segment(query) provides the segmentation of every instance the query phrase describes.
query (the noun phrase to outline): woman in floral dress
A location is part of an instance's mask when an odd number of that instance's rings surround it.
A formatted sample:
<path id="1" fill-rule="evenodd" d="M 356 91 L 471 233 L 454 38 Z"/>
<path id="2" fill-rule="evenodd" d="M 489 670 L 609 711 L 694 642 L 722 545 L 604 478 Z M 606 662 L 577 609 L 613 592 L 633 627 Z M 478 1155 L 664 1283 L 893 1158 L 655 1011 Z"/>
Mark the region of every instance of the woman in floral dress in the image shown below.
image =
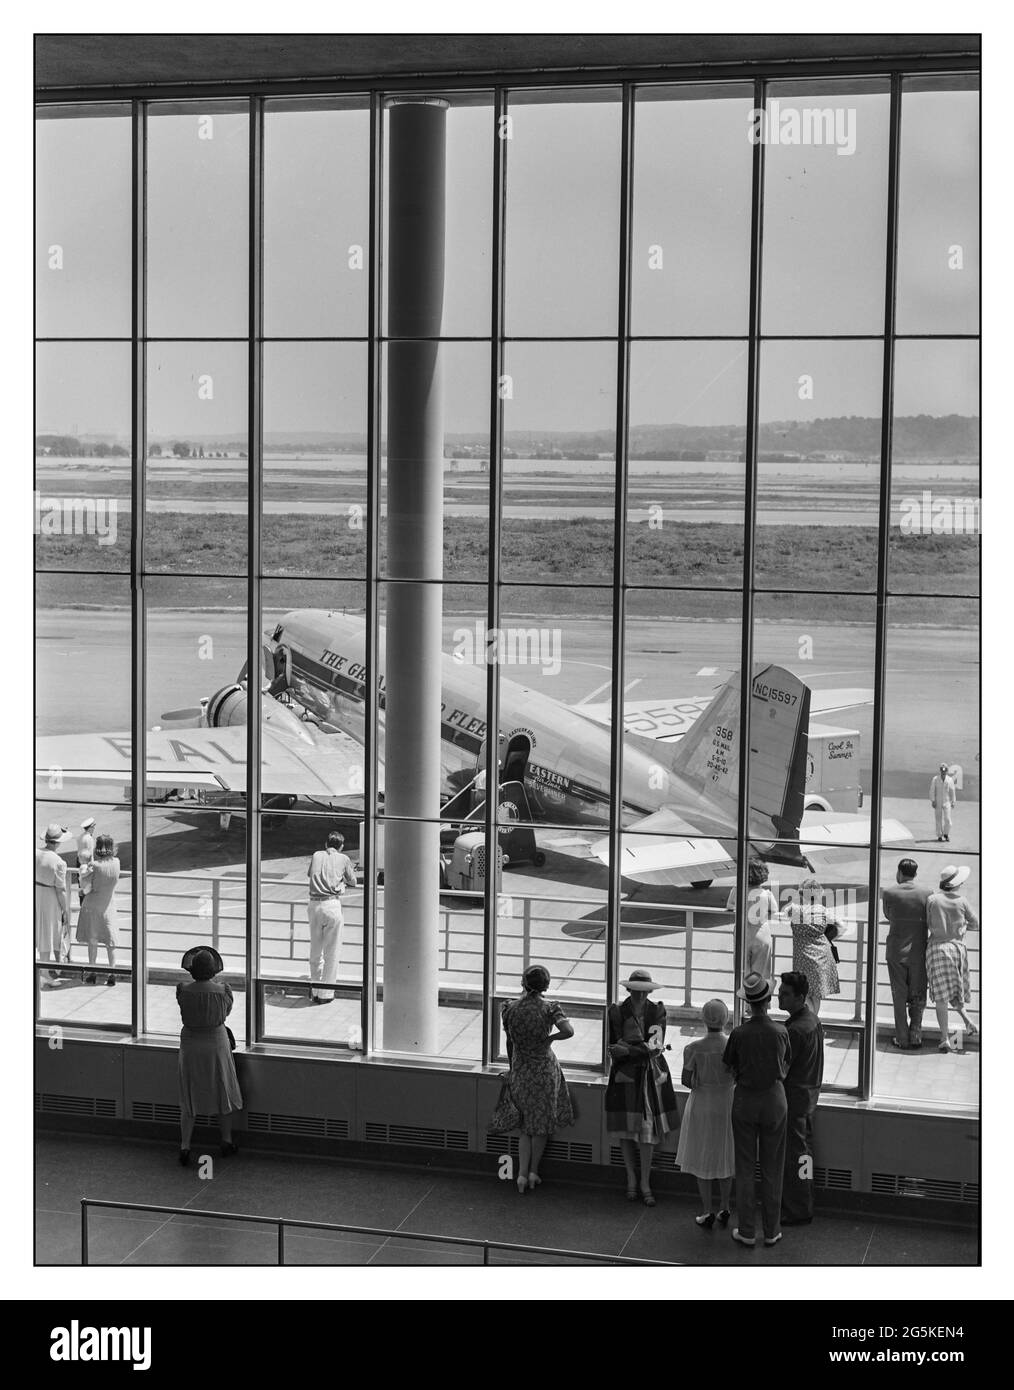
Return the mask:
<path id="1" fill-rule="evenodd" d="M 559 1005 L 543 998 L 551 978 L 543 965 L 531 965 L 525 972 L 522 980 L 524 992 L 518 1000 L 505 1002 L 501 1011 L 510 1066 L 502 1099 L 491 1119 L 491 1128 L 500 1131 L 519 1128 L 518 1192 L 532 1190 L 541 1183 L 539 1165 L 547 1143 L 556 1129 L 572 1125 L 575 1118 L 567 1083 L 550 1044 L 572 1037 L 574 1031 Z M 521 1117 L 511 1113 L 511 1101 Z"/>

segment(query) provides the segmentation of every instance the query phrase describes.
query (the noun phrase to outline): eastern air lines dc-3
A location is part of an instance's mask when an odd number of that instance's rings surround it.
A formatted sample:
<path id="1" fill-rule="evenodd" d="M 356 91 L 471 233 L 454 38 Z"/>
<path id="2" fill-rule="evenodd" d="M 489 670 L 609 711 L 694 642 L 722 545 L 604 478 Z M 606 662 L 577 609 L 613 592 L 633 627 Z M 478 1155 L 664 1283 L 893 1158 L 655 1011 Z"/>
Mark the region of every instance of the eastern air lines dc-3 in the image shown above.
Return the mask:
<path id="1" fill-rule="evenodd" d="M 715 694 L 626 704 L 622 791 L 623 877 L 654 885 L 701 886 L 734 870 L 739 778 L 740 680 L 736 672 Z M 287 613 L 263 645 L 261 792 L 265 808 L 291 808 L 301 801 L 354 816 L 363 810 L 366 676 L 364 619 L 331 611 L 306 609 Z M 607 705 L 570 705 L 502 676 L 499 687 L 500 824 L 509 819 L 587 832 L 590 853 L 608 863 L 608 842 L 600 838 L 609 814 L 611 738 Z M 856 689 L 815 692 L 784 667 L 755 664 L 752 685 L 749 833 L 752 855 L 777 863 L 805 867 L 822 845 L 844 848 L 869 842 L 869 818 L 830 809 L 825 798 L 807 793 L 810 716 L 870 703 L 870 692 Z M 172 713 L 146 735 L 146 798 L 216 808 L 226 817 L 245 811 L 248 685 L 244 668 L 237 679 L 191 709 Z M 452 824 L 483 818 L 486 668 L 442 652 L 441 738 L 442 804 L 433 813 Z M 111 787 L 131 782 L 129 733 L 54 736 L 37 740 L 40 796 L 57 770 L 61 786 L 108 800 Z M 379 796 L 383 793 L 385 680 L 382 659 L 377 679 Z M 881 827 L 884 841 L 912 838 L 904 826 L 886 821 Z M 385 651 L 382 628 L 376 650 Z"/>

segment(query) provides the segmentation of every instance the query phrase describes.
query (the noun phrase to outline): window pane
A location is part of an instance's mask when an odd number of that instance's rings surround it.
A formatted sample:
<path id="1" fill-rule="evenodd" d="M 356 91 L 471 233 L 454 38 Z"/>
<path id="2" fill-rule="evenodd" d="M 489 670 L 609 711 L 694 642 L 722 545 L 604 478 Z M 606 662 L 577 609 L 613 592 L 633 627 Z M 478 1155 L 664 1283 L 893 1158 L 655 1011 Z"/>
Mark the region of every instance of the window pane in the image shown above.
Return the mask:
<path id="1" fill-rule="evenodd" d="M 146 845 L 145 908 L 147 967 L 145 1002 L 145 1031 L 178 1036 L 182 1024 L 174 988 L 190 978 L 180 967 L 183 954 L 194 946 L 211 946 L 221 954 L 226 969 L 218 978 L 232 987 L 235 1003 L 227 1022 L 240 1043 L 246 1040 L 245 1017 L 246 906 L 245 881 L 245 817 L 232 816 L 226 830 L 219 815 L 181 804 L 168 804 L 145 811 Z"/>
<path id="2" fill-rule="evenodd" d="M 247 102 L 213 102 L 150 105 L 147 131 L 147 235 L 148 333 L 155 337 L 243 336 L 248 332 L 248 131 Z"/>
<path id="3" fill-rule="evenodd" d="M 262 803 L 265 810 L 314 810 L 362 814 L 364 785 L 365 702 L 373 687 L 366 674 L 365 585 L 272 580 L 262 587 Z"/>
<path id="4" fill-rule="evenodd" d="M 903 87 L 899 185 L 897 328 L 900 333 L 973 333 L 978 331 L 979 263 L 979 95 L 977 90 L 920 90 L 920 79 L 907 79 Z"/>
<path id="5" fill-rule="evenodd" d="M 263 573 L 363 576 L 366 562 L 366 346 L 357 343 L 266 343 L 264 349 L 264 443 L 262 545 Z"/>
<path id="6" fill-rule="evenodd" d="M 879 342 L 765 342 L 761 352 L 758 448 L 758 526 L 754 576 L 759 587 L 875 591 L 877 578 L 882 382 L 882 348 Z M 824 608 L 829 615 L 834 606 L 825 601 Z"/>
<path id="7" fill-rule="evenodd" d="M 146 583 L 147 760 L 145 798 L 150 804 L 177 807 L 212 806 L 222 814 L 221 831 L 224 835 L 245 807 L 247 690 L 244 683 L 246 658 L 246 587 L 244 579 L 213 581 L 161 576 Z M 204 815 L 202 825 L 212 821 Z"/>
<path id="8" fill-rule="evenodd" d="M 506 350 L 507 395 L 504 404 L 504 460 L 502 572 L 506 580 L 554 579 L 598 583 L 611 581 L 615 503 L 615 434 L 616 346 L 608 343 L 511 343 Z"/>
<path id="9" fill-rule="evenodd" d="M 747 137 L 753 100 L 751 88 L 732 85 L 725 87 L 642 88 L 637 91 L 634 127 L 631 323 L 633 334 L 709 335 L 746 333 L 748 323 L 749 257 L 751 202 L 752 148 Z"/>
<path id="10" fill-rule="evenodd" d="M 36 972 L 38 984 L 38 1020 L 74 1026 L 129 1026 L 131 1022 L 131 980 L 129 972 L 132 967 L 131 900 L 132 853 L 130 809 L 40 801 L 35 802 L 36 849 L 43 852 L 43 861 L 36 860 L 36 960 L 55 964 L 52 953 L 54 946 L 59 950 L 61 968 L 54 974 L 48 969 Z M 85 908 L 86 896 L 81 896 L 81 865 L 88 862 L 87 855 L 79 859 L 86 832 L 80 821 L 88 816 L 96 818 L 91 837 L 111 836 L 113 852 L 105 869 L 84 879 L 87 894 L 97 894 Z M 51 934 L 59 911 L 59 890 L 48 885 L 52 876 L 47 848 L 63 862 L 68 923 L 65 930 Z M 43 837 L 54 823 L 65 832 L 60 841 L 46 844 Z"/>
<path id="11" fill-rule="evenodd" d="M 892 517 L 889 585 L 892 591 L 955 594 L 979 592 L 980 499 L 979 347 L 977 342 L 931 341 L 898 341 L 895 355 L 894 426 L 892 445 Z"/>
<path id="12" fill-rule="evenodd" d="M 875 1095 L 901 1100 L 915 1100 L 943 1106 L 978 1109 L 980 1093 L 979 1038 L 969 1038 L 956 1008 L 948 1009 L 944 1022 L 957 1052 L 945 1054 L 938 1051 L 941 1035 L 935 1005 L 922 986 L 919 964 L 929 965 L 932 952 L 928 946 L 925 958 L 916 946 L 916 975 L 914 981 L 896 969 L 899 982 L 899 1013 L 896 1017 L 887 958 L 888 936 L 894 935 L 891 954 L 897 964 L 902 957 L 898 947 L 902 934 L 888 925 L 882 909 L 878 950 L 877 989 L 877 1054 L 875 1074 Z M 970 872 L 958 891 L 977 917 L 981 917 L 981 883 L 978 856 L 961 851 L 929 852 L 917 845 L 912 856 L 917 864 L 916 884 L 933 893 L 938 891 L 941 873 L 959 863 Z M 980 932 L 977 926 L 968 928 L 963 941 L 969 971 L 963 1007 L 977 1029 L 981 1024 L 981 977 Z M 905 1030 L 914 1018 L 907 1005 L 910 986 L 913 999 L 922 999 L 922 1047 L 900 1050 L 891 1045 L 904 1018 Z M 892 853 L 881 856 L 881 891 L 897 883 L 898 856 Z M 963 970 L 958 962 L 955 984 L 962 983 Z M 904 962 L 911 969 L 911 951 Z"/>
<path id="13" fill-rule="evenodd" d="M 243 345 L 214 343 L 152 344 L 147 355 L 148 410 L 145 568 L 149 570 L 243 574 L 247 564 L 247 350 Z"/>
<path id="14" fill-rule="evenodd" d="M 38 337 L 124 337 L 131 333 L 131 170 L 132 130 L 129 106 L 44 108 L 36 122 L 36 330 Z"/>
<path id="15" fill-rule="evenodd" d="M 37 569 L 127 570 L 130 562 L 131 516 L 131 358 L 128 344 L 47 343 L 36 346 L 35 520 L 35 560 Z"/>
<path id="16" fill-rule="evenodd" d="M 660 343 L 632 343 L 630 362 L 630 415 L 627 499 L 626 570 L 628 582 L 687 586 L 742 585 L 743 579 L 744 450 L 746 397 L 746 345 L 728 342 Z"/>
<path id="17" fill-rule="evenodd" d="M 264 331 L 269 336 L 364 336 L 367 330 L 367 301 L 369 278 L 369 105 L 361 98 L 349 100 L 282 100 L 266 102 L 264 122 Z"/>
<path id="18" fill-rule="evenodd" d="M 754 126 L 765 143 L 762 321 L 764 334 L 843 333 L 883 332 L 886 229 L 889 100 L 887 81 L 864 79 L 862 83 L 771 83 L 764 125 Z"/>
<path id="19" fill-rule="evenodd" d="M 123 804 L 131 781 L 130 742 L 131 716 L 131 624 L 130 589 L 126 576 L 68 575 L 38 575 L 36 587 L 36 762 L 40 796 L 72 804 L 65 814 L 80 821 L 94 804 Z"/>
<path id="20" fill-rule="evenodd" d="M 898 816 L 912 832 L 911 848 L 915 855 L 927 845 L 935 845 L 941 835 L 949 836 L 953 855 L 979 852 L 980 727 L 979 708 L 979 613 L 976 599 L 891 599 L 888 612 L 887 675 L 885 694 L 884 773 L 885 815 Z M 940 787 L 939 765 L 946 764 L 951 787 Z"/>
<path id="21" fill-rule="evenodd" d="M 506 219 L 506 331 L 512 335 L 537 336 L 609 335 L 617 332 L 619 195 L 621 108 L 617 92 L 605 89 L 577 95 L 545 92 L 513 95 L 509 104 L 510 138 L 507 152 Z"/>

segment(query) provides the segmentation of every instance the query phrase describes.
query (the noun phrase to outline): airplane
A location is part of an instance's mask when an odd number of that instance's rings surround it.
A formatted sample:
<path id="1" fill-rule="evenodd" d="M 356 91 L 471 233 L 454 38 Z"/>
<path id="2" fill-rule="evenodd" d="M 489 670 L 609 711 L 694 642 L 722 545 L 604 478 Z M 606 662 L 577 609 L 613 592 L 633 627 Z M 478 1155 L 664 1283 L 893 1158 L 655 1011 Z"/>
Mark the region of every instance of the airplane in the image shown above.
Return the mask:
<path id="1" fill-rule="evenodd" d="M 735 672 L 711 698 L 651 703 L 652 709 L 677 711 L 685 727 L 675 731 L 665 718 L 656 720 L 657 737 L 625 731 L 622 788 L 622 874 L 645 884 L 701 887 L 734 869 L 739 774 L 740 680 Z M 330 810 L 363 813 L 366 676 L 364 619 L 327 610 L 303 609 L 287 613 L 261 648 L 262 805 L 290 809 L 300 799 Z M 611 738 L 605 707 L 572 706 L 500 675 L 498 825 L 515 821 L 603 832 L 609 814 Z M 868 691 L 814 691 L 784 667 L 758 663 L 752 678 L 750 801 L 747 829 L 753 856 L 775 863 L 810 869 L 812 848 L 861 846 L 869 833 L 869 820 L 846 812 L 804 813 L 807 737 L 811 712 L 825 713 L 867 700 Z M 248 684 L 245 666 L 236 679 L 192 709 L 171 712 L 146 736 L 145 794 L 241 815 L 245 805 Z M 443 788 L 433 816 L 458 825 L 482 818 L 485 757 L 485 659 L 470 665 L 442 652 L 441 741 Z M 86 734 L 39 739 L 40 796 L 47 784 L 105 790 L 130 783 L 130 734 Z M 386 697 L 382 657 L 378 674 L 379 796 L 383 795 L 383 731 Z M 884 823 L 886 841 L 912 838 L 900 823 Z M 608 840 L 589 844 L 591 854 L 608 863 Z M 625 710 L 625 722 L 643 721 L 644 707 Z M 541 868 L 546 855 L 536 848 L 532 860 Z M 386 648 L 381 628 L 377 651 Z"/>

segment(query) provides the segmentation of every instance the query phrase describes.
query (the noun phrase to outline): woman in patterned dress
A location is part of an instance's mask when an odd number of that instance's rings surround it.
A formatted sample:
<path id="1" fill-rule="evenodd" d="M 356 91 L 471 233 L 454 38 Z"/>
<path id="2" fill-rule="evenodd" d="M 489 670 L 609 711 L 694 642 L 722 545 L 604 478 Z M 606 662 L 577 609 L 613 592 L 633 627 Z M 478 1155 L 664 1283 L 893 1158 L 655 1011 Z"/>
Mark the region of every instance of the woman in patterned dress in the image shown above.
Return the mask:
<path id="1" fill-rule="evenodd" d="M 522 979 L 524 992 L 519 999 L 503 1003 L 501 1013 L 510 1065 L 506 1080 L 506 1091 L 521 1115 L 519 1143 L 518 1191 L 534 1190 L 541 1182 L 539 1167 L 547 1142 L 556 1129 L 574 1124 L 575 1117 L 567 1084 L 551 1046 L 552 1042 L 570 1039 L 575 1031 L 558 1004 L 546 1001 L 544 994 L 550 983 L 549 973 L 542 965 L 533 965 L 526 970 Z M 491 1128 L 500 1131 L 514 1127 L 499 1104 L 491 1120 Z"/>
<path id="2" fill-rule="evenodd" d="M 839 977 L 830 938 L 841 934 L 841 925 L 835 915 L 824 906 L 824 889 L 816 878 L 808 877 L 800 884 L 800 903 L 790 903 L 781 914 L 781 920 L 791 926 L 793 938 L 793 970 L 805 974 L 808 986 L 806 1004 L 815 1014 L 819 1014 L 822 998 L 840 993 Z"/>
<path id="3" fill-rule="evenodd" d="M 960 1015 L 968 1037 L 974 1037 L 978 1031 L 964 1008 L 971 998 L 968 958 L 964 938 L 968 928 L 979 929 L 978 917 L 959 889 L 971 873 L 968 867 L 951 865 L 942 871 L 938 891 L 930 895 L 927 905 L 928 941 L 926 962 L 929 993 L 935 1007 L 940 1033 L 939 1052 L 950 1052 L 956 1049 L 949 1031 L 948 1010 L 953 1007 Z"/>
<path id="4" fill-rule="evenodd" d="M 620 982 L 628 992 L 627 1000 L 610 1005 L 608 1012 L 611 1068 L 604 1104 L 607 1131 L 619 1139 L 627 1176 L 627 1200 L 642 1199 L 647 1207 L 657 1205 L 649 1184 L 654 1147 L 680 1126 L 677 1105 L 669 1071 L 663 1055 L 666 1021 L 665 1003 L 648 1000 L 648 994 L 659 987 L 646 970 L 634 970 L 628 979 Z"/>

